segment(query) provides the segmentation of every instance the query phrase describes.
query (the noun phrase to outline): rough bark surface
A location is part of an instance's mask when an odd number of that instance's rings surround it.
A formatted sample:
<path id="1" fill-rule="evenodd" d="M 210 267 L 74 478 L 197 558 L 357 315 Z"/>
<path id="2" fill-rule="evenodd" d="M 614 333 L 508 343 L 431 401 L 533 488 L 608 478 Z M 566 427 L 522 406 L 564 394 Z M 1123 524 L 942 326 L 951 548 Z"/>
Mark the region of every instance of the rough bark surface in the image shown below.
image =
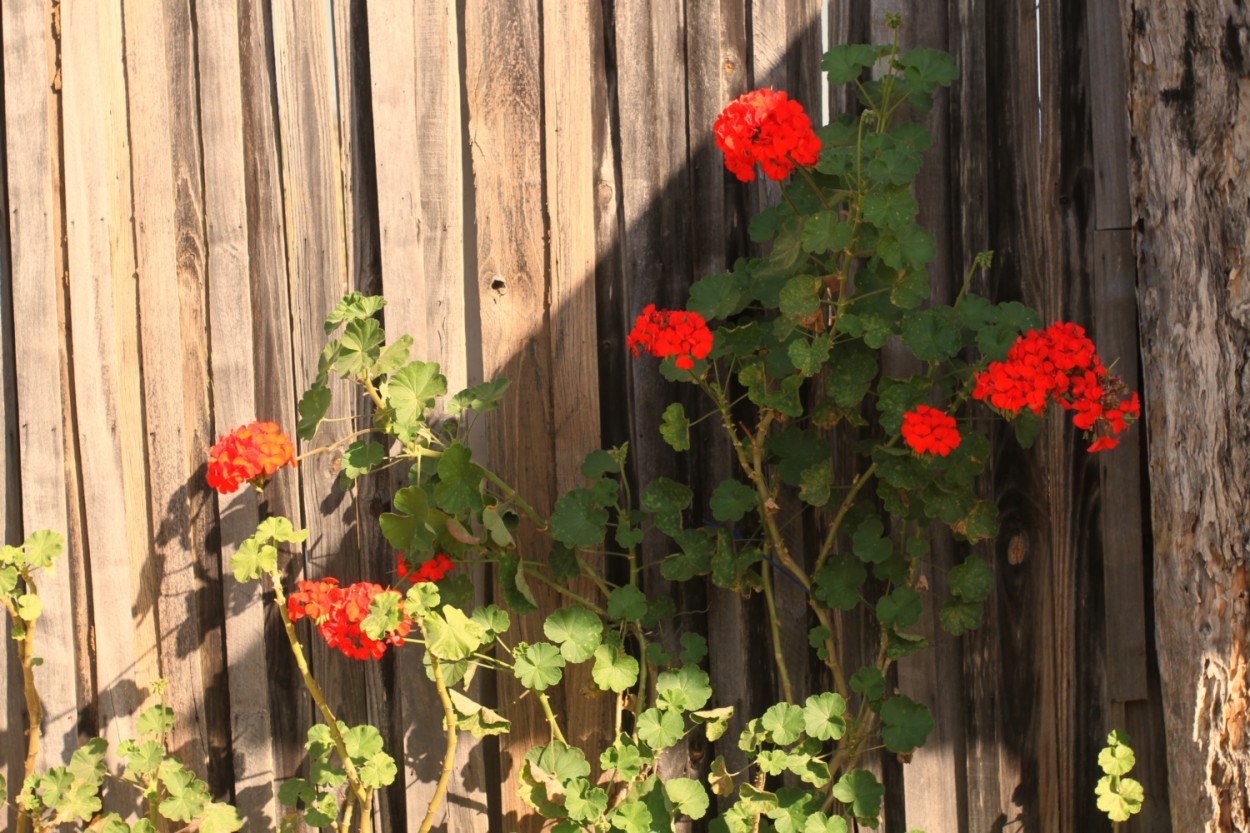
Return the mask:
<path id="1" fill-rule="evenodd" d="M 1247 746 L 1247 559 L 1250 549 L 1245 519 L 1250 490 L 1250 359 L 1250 10 L 1239 0 L 1189 0 L 1164 3 L 1128 0 L 1122 3 L 1130 69 L 1129 106 L 1134 148 L 1134 205 L 1139 265 L 1144 381 L 1150 449 L 1159 663 L 1164 695 L 1173 826 L 1176 830 L 1235 831 L 1250 829 L 1250 755 Z"/>

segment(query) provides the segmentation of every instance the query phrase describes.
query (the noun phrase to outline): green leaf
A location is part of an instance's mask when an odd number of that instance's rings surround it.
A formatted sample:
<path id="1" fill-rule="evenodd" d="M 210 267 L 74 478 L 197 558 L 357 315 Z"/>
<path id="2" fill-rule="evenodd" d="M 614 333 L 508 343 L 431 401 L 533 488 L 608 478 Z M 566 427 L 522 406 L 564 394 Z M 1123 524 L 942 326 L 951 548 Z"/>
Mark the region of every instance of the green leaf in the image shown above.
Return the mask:
<path id="1" fill-rule="evenodd" d="M 310 531 L 302 529 L 297 530 L 290 519 L 280 516 L 274 516 L 265 519 L 259 523 L 253 537 L 263 541 L 270 540 L 279 543 L 303 543 L 307 538 Z"/>
<path id="2" fill-rule="evenodd" d="M 325 325 L 325 334 L 331 334 L 340 325 L 345 322 L 368 318 L 383 308 L 387 302 L 383 296 L 366 296 L 359 292 L 353 292 L 344 296 L 326 318 Z"/>
<path id="3" fill-rule="evenodd" d="M 962 346 L 961 334 L 952 309 L 947 306 L 924 310 L 911 310 L 904 314 L 901 324 L 901 334 L 904 345 L 921 361 L 939 362 L 944 361 L 957 355 Z"/>
<path id="4" fill-rule="evenodd" d="M 761 717 L 761 726 L 768 734 L 771 741 L 779 745 L 788 745 L 798 740 L 804 730 L 804 710 L 795 704 L 779 703 L 768 708 Z"/>
<path id="5" fill-rule="evenodd" d="M 661 563 L 661 576 L 670 581 L 686 581 L 698 575 L 704 575 L 711 571 L 711 564 L 715 542 L 708 528 L 680 530 L 672 537 L 683 551 L 666 557 Z"/>
<path id="6" fill-rule="evenodd" d="M 236 551 L 231 557 L 230 564 L 235 578 L 239 583 L 259 579 L 262 574 L 271 573 L 276 570 L 277 560 L 277 551 L 275 547 L 269 544 L 260 544 L 254 536 L 244 540 Z"/>
<path id="7" fill-rule="evenodd" d="M 884 525 L 880 518 L 870 515 L 859 524 L 852 536 L 852 549 L 856 556 L 864 562 L 878 564 L 888 559 L 893 552 L 892 542 L 884 536 Z"/>
<path id="8" fill-rule="evenodd" d="M 590 821 L 599 819 L 607 809 L 608 797 L 606 790 L 598 787 L 592 787 L 586 779 L 580 778 L 569 783 L 565 798 L 564 806 L 571 819 L 582 821 Z M 579 831 L 584 829 L 580 826 L 575 826 L 575 830 Z"/>
<path id="9" fill-rule="evenodd" d="M 500 511 L 496 506 L 487 506 L 482 511 L 482 522 L 488 533 L 491 541 L 498 547 L 509 548 L 513 545 L 514 541 L 509 528 L 507 517 L 516 517 L 509 514 L 510 510 Z"/>
<path id="10" fill-rule="evenodd" d="M 919 204 L 907 186 L 888 186 L 870 192 L 863 201 L 863 216 L 880 229 L 898 230 L 910 226 L 919 209 Z"/>
<path id="11" fill-rule="evenodd" d="M 710 506 L 715 519 L 722 522 L 734 522 L 742 519 L 756 505 L 757 493 L 752 487 L 735 480 L 730 479 L 723 481 L 717 485 L 710 500 Z"/>
<path id="12" fill-rule="evenodd" d="M 510 721 L 492 710 L 474 701 L 456 689 L 449 688 L 448 693 L 457 717 L 457 727 L 463 731 L 468 731 L 476 738 L 507 733 L 511 728 Z"/>
<path id="13" fill-rule="evenodd" d="M 174 729 L 175 721 L 175 715 L 171 708 L 157 705 L 150 708 L 141 713 L 135 725 L 135 731 L 140 737 L 151 736 L 162 738 Z"/>
<path id="14" fill-rule="evenodd" d="M 569 547 L 554 540 L 547 559 L 552 578 L 558 581 L 566 580 L 578 577 L 581 573 L 581 568 L 577 559 L 577 548 Z"/>
<path id="15" fill-rule="evenodd" d="M 803 377 L 810 377 L 820 372 L 824 367 L 829 357 L 831 349 L 831 342 L 828 334 L 815 336 L 810 341 L 804 337 L 800 337 L 790 342 L 787 351 L 791 364 Z"/>
<path id="16" fill-rule="evenodd" d="M 847 44 L 833 47 L 823 56 L 820 66 L 827 73 L 829 84 L 835 86 L 850 83 L 858 80 L 865 69 L 873 66 L 882 54 L 880 47 L 863 44 Z"/>
<path id="17" fill-rule="evenodd" d="M 397 629 L 404 618 L 404 612 L 401 606 L 404 597 L 399 591 L 388 589 L 375 595 L 371 601 L 368 615 L 363 619 L 360 626 L 362 631 L 372 639 L 381 640 L 387 634 Z"/>
<path id="18" fill-rule="evenodd" d="M 939 621 L 944 630 L 955 636 L 962 635 L 965 631 L 975 629 L 980 626 L 983 615 L 983 603 L 963 601 L 953 597 L 945 600 L 939 613 Z"/>
<path id="19" fill-rule="evenodd" d="M 951 525 L 951 530 L 959 539 L 974 543 L 991 538 L 998 533 L 998 516 L 996 504 L 989 501 L 978 501 L 972 510 L 966 517 Z"/>
<path id="20" fill-rule="evenodd" d="M 296 429 L 297 438 L 307 441 L 313 438 L 331 403 L 332 395 L 328 387 L 320 386 L 313 386 L 306 391 L 300 400 L 297 407 L 299 416 Z"/>
<path id="21" fill-rule="evenodd" d="M 389 406 L 394 409 L 397 423 L 411 431 L 424 420 L 425 411 L 433 406 L 436 398 L 447 393 L 447 380 L 441 373 L 438 363 L 414 361 L 392 374 L 385 386 L 385 398 Z"/>
<path id="22" fill-rule="evenodd" d="M 693 819 L 701 819 L 706 813 L 709 808 L 710 800 L 705 788 L 697 780 L 682 777 L 671 778 L 664 782 L 664 792 L 673 804 L 676 811 Z"/>
<path id="23" fill-rule="evenodd" d="M 777 806 L 767 812 L 768 817 L 774 821 L 777 833 L 803 833 L 809 815 L 815 808 L 817 799 L 811 792 L 791 787 L 782 787 L 776 791 Z"/>
<path id="24" fill-rule="evenodd" d="M 809 317 L 820 309 L 824 286 L 824 282 L 818 277 L 810 275 L 799 275 L 789 279 L 782 288 L 779 295 L 779 309 L 782 315 L 792 319 Z"/>
<path id="25" fill-rule="evenodd" d="M 904 413 L 920 404 L 927 404 L 931 389 L 931 382 L 922 376 L 906 379 L 884 378 L 879 382 L 877 409 L 881 413 L 880 424 L 886 433 L 892 435 L 900 432 Z"/>
<path id="26" fill-rule="evenodd" d="M 697 666 L 692 664 L 687 664 L 678 669 L 666 671 L 659 674 L 655 682 L 657 707 L 664 710 L 673 709 L 680 711 L 696 711 L 703 708 L 711 698 L 712 691 L 708 674 Z"/>
<path id="27" fill-rule="evenodd" d="M 689 432 L 690 424 L 683 406 L 680 402 L 673 402 L 664 410 L 660 427 L 660 433 L 665 442 L 676 451 L 685 451 L 690 449 L 690 436 Z"/>
<path id="28" fill-rule="evenodd" d="M 729 720 L 733 717 L 734 706 L 726 706 L 717 708 L 700 710 L 689 713 L 691 718 L 695 723 L 704 725 L 707 740 L 712 743 L 720 739 L 728 729 Z"/>
<path id="29" fill-rule="evenodd" d="M 8 565 L 0 569 L 0 597 L 9 597 L 14 593 L 17 587 L 19 574 L 17 568 L 12 565 Z"/>
<path id="30" fill-rule="evenodd" d="M 359 440 L 348 446 L 341 458 L 342 476 L 350 481 L 368 472 L 381 463 L 385 456 L 385 449 L 380 443 L 363 440 Z"/>
<path id="31" fill-rule="evenodd" d="M 1135 765 L 1136 761 L 1134 752 L 1130 747 L 1113 739 L 1117 733 L 1113 733 L 1108 739 L 1109 745 L 1101 750 L 1098 757 L 1098 764 L 1105 774 L 1113 776 L 1119 776 L 1127 774 Z"/>
<path id="32" fill-rule="evenodd" d="M 467 410 L 473 410 L 481 413 L 488 412 L 497 408 L 510 384 L 510 379 L 501 377 L 471 387 L 457 393 L 448 400 L 446 404 L 447 414 L 455 416 Z"/>
<path id="33" fill-rule="evenodd" d="M 804 251 L 814 254 L 822 254 L 826 252 L 840 252 L 849 246 L 853 237 L 854 227 L 847 223 L 840 222 L 840 212 L 830 210 L 815 212 L 805 220 L 802 235 L 802 246 Z"/>
<path id="34" fill-rule="evenodd" d="M 433 497 L 438 506 L 451 515 L 463 515 L 469 512 L 479 512 L 485 508 L 482 493 L 483 469 L 472 461 L 472 453 L 469 448 L 455 441 L 444 450 L 437 464 L 438 481 L 433 490 Z"/>
<path id="35" fill-rule="evenodd" d="M 228 804 L 216 802 L 210 802 L 205 804 L 201 815 L 198 829 L 200 833 L 233 833 L 243 828 L 243 823 L 236 808 Z"/>
<path id="36" fill-rule="evenodd" d="M 650 756 L 644 757 L 643 751 L 633 744 L 628 734 L 621 733 L 613 744 L 602 752 L 600 758 L 601 769 L 605 772 L 615 770 L 620 779 L 631 780 L 637 777 L 641 772 L 643 765 L 651 760 Z"/>
<path id="37" fill-rule="evenodd" d="M 635 658 L 626 654 L 620 646 L 615 645 L 601 644 L 594 651 L 595 662 L 591 672 L 593 681 L 600 689 L 623 693 L 636 685 L 639 672 L 639 663 Z"/>
<path id="38" fill-rule="evenodd" d="M 625 585 L 614 590 L 609 594 L 607 605 L 607 611 L 609 619 L 631 620 L 636 621 L 641 619 L 647 614 L 647 599 L 644 593 L 633 585 Z"/>
<path id="39" fill-rule="evenodd" d="M 601 642 L 604 622 L 596 615 L 583 607 L 565 607 L 555 611 L 547 617 L 544 623 L 544 634 L 553 642 L 560 646 L 560 651 L 566 661 L 572 663 L 584 662 L 594 656 Z"/>
<path id="40" fill-rule="evenodd" d="M 512 610 L 521 615 L 532 613 L 538 609 L 536 600 L 523 573 L 520 557 L 514 551 L 500 554 L 500 584 L 503 591 L 505 601 Z"/>
<path id="41" fill-rule="evenodd" d="M 649 833 L 653 832 L 652 821 L 652 816 L 648 808 L 642 802 L 635 800 L 625 800 L 613 809 L 607 818 L 613 826 L 612 830 L 619 830 L 623 833 Z"/>
<path id="42" fill-rule="evenodd" d="M 844 774 L 835 785 L 832 792 L 835 799 L 850 807 L 855 817 L 872 827 L 876 827 L 881 807 L 881 800 L 885 789 L 871 772 L 861 769 L 854 769 Z"/>
<path id="43" fill-rule="evenodd" d="M 980 602 L 987 598 L 993 586 L 993 574 L 983 558 L 973 553 L 964 562 L 950 570 L 948 574 L 948 583 L 951 593 L 968 602 Z"/>
<path id="44" fill-rule="evenodd" d="M 486 635 L 485 629 L 480 623 L 469 618 L 460 609 L 444 604 L 441 609 L 441 615 L 432 613 L 425 617 L 425 626 L 427 638 L 426 648 L 438 659 L 455 661 L 468 658 L 481 647 Z"/>
<path id="45" fill-rule="evenodd" d="M 706 320 L 724 319 L 741 311 L 750 301 L 749 275 L 745 269 L 740 270 L 736 267 L 734 272 L 709 275 L 695 282 L 690 289 L 690 298 L 687 308 L 691 311 L 699 314 Z"/>
<path id="46" fill-rule="evenodd" d="M 916 590 L 909 586 L 904 585 L 883 596 L 878 601 L 876 607 L 877 617 L 882 624 L 902 628 L 910 627 L 919 621 L 922 611 L 922 606 L 920 597 Z"/>
<path id="47" fill-rule="evenodd" d="M 595 492 L 586 488 L 578 488 L 567 493 L 557 501 L 550 519 L 550 530 L 553 538 L 569 547 L 592 547 L 604 541 L 609 516 Z"/>
<path id="48" fill-rule="evenodd" d="M 514 669 L 515 676 L 526 688 L 540 692 L 559 683 L 562 677 L 565 659 L 554 645 L 544 642 L 529 644 L 522 643 L 517 646 Z"/>
<path id="49" fill-rule="evenodd" d="M 388 375 L 408 362 L 410 349 L 414 338 L 405 334 L 384 349 L 374 363 L 370 374 L 376 377 Z"/>
<path id="50" fill-rule="evenodd" d="M 834 474 L 831 463 L 826 462 L 819 462 L 803 470 L 800 481 L 799 499 L 810 505 L 820 508 L 828 504 L 831 500 L 834 481 Z"/>
<path id="51" fill-rule="evenodd" d="M 18 615 L 20 619 L 26 622 L 33 622 L 38 619 L 42 612 L 42 601 L 37 594 L 27 593 L 19 595 L 17 599 Z"/>
<path id="52" fill-rule="evenodd" d="M 930 91 L 937 86 L 948 87 L 961 76 L 952 56 L 944 51 L 928 48 L 916 48 L 903 53 L 896 58 L 896 62 L 904 72 L 904 76 L 914 88 Z"/>
<path id="53" fill-rule="evenodd" d="M 334 369 L 340 376 L 347 377 L 373 376 L 372 369 L 379 356 L 385 340 L 384 334 L 378 322 L 371 318 L 349 320 L 339 341 L 339 350 L 334 362 Z"/>
<path id="54" fill-rule="evenodd" d="M 848 833 L 847 821 L 840 816 L 830 817 L 821 812 L 816 812 L 809 816 L 803 829 L 802 833 Z"/>
<path id="55" fill-rule="evenodd" d="M 662 711 L 656 708 L 650 708 L 640 713 L 636 725 L 636 729 L 639 739 L 646 743 L 652 750 L 659 751 L 674 745 L 680 740 L 684 733 L 684 721 L 677 711 Z"/>
<path id="56" fill-rule="evenodd" d="M 797 487 L 801 485 L 803 472 L 815 463 L 832 458 L 832 448 L 828 440 L 822 437 L 816 432 L 803 429 L 793 424 L 787 425 L 767 439 L 765 447 L 770 456 L 776 458 L 778 471 L 784 483 Z"/>
<path id="57" fill-rule="evenodd" d="M 681 515 L 694 499 L 694 494 L 687 485 L 665 478 L 656 478 L 643 489 L 641 503 L 643 509 L 655 515 L 655 524 L 660 531 L 671 535 L 681 528 Z"/>
<path id="58" fill-rule="evenodd" d="M 838 345 L 837 349 L 832 354 L 828 379 L 829 391 L 836 403 L 842 408 L 854 408 L 858 406 L 870 388 L 878 372 L 877 354 L 861 342 L 856 341 Z"/>
<path id="59" fill-rule="evenodd" d="M 803 708 L 804 732 L 810 737 L 823 741 L 840 739 L 845 732 L 846 724 L 844 716 L 846 709 L 846 703 L 842 695 L 834 692 L 826 692 L 808 697 Z"/>
<path id="60" fill-rule="evenodd" d="M 863 666 L 852 675 L 850 682 L 852 690 L 862 694 L 870 701 L 876 701 L 881 699 L 885 690 L 885 680 L 878 668 L 870 666 Z"/>
<path id="61" fill-rule="evenodd" d="M 1098 809 L 1106 813 L 1109 819 L 1115 822 L 1124 822 L 1140 811 L 1144 798 L 1144 789 L 1140 783 L 1134 779 L 1125 777 L 1116 778 L 1105 774 L 1097 783 L 1095 790 Z"/>
<path id="62" fill-rule="evenodd" d="M 707 656 L 708 648 L 707 640 L 701 634 L 693 632 L 686 632 L 681 635 L 680 640 L 682 646 L 681 659 L 683 664 L 697 665 Z"/>
<path id="63" fill-rule="evenodd" d="M 50 568 L 55 559 L 64 552 L 64 537 L 59 533 L 48 530 L 37 530 L 25 538 L 22 547 L 26 565 L 29 570 Z"/>
<path id="64" fill-rule="evenodd" d="M 880 715 L 882 723 L 881 736 L 886 749 L 898 753 L 909 753 L 923 745 L 934 726 L 933 716 L 927 707 L 905 696 L 899 695 L 886 700 L 881 706 Z"/>

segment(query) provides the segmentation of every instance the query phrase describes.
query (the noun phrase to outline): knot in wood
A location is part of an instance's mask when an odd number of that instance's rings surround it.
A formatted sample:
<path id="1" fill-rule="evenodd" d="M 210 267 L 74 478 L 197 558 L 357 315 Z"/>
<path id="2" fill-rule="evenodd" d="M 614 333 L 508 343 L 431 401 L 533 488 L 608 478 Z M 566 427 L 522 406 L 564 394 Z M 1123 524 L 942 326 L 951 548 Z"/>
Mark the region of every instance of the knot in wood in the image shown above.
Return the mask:
<path id="1" fill-rule="evenodd" d="M 501 296 L 507 293 L 508 288 L 506 279 L 501 274 L 495 274 L 490 276 L 488 285 L 491 290 Z"/>

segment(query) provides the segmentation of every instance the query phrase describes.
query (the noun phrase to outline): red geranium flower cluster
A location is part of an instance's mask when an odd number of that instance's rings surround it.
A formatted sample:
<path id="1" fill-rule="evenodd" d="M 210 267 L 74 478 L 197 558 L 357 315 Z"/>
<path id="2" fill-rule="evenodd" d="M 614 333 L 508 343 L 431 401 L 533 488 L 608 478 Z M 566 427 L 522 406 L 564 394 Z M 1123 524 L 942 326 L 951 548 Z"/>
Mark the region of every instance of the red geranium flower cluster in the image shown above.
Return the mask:
<path id="1" fill-rule="evenodd" d="M 1083 328 L 1074 323 L 1056 322 L 1044 330 L 1032 330 L 1016 339 L 1004 362 L 992 362 L 985 371 L 977 375 L 973 397 L 1013 416 L 1026 407 L 1034 414 L 1041 415 L 1051 401 L 1072 414 L 1075 427 L 1098 436 L 1088 449 L 1092 452 L 1113 448 L 1118 444 L 1117 436 L 1140 417 L 1140 404 L 1136 393 L 1130 393 L 1120 378 L 1111 377 Z"/>
<path id="2" fill-rule="evenodd" d="M 765 175 L 775 181 L 784 180 L 796 165 L 809 166 L 816 164 L 822 147 L 801 104 L 788 98 L 786 92 L 761 89 L 746 93 L 728 105 L 717 118 L 714 128 L 717 147 L 724 153 L 726 166 L 742 182 L 752 181 L 755 176 L 755 164 L 759 163 Z"/>
<path id="3" fill-rule="evenodd" d="M 411 619 L 404 615 L 395 630 L 387 633 L 382 641 L 374 640 L 361 630 L 361 624 L 368 615 L 370 606 L 375 596 L 390 590 L 374 583 L 360 582 L 341 588 L 337 579 L 327 578 L 318 581 L 306 580 L 298 582 L 298 590 L 288 597 L 288 611 L 292 622 L 307 616 L 315 622 L 318 631 L 330 647 L 338 649 L 347 656 L 358 660 L 377 659 L 382 657 L 388 645 L 400 646 L 412 627 Z"/>
<path id="4" fill-rule="evenodd" d="M 440 581 L 454 566 L 452 561 L 445 555 L 441 553 L 422 563 L 415 570 L 410 569 L 402 553 L 399 553 L 397 559 L 397 573 L 400 578 L 405 578 L 413 583 L 430 582 Z"/>
<path id="5" fill-rule="evenodd" d="M 653 304 L 646 306 L 638 317 L 627 339 L 627 345 L 637 357 L 642 348 L 658 358 L 675 355 L 677 369 L 692 370 L 695 359 L 704 359 L 709 353 L 713 344 L 713 337 L 703 317 L 697 313 L 675 310 L 658 310 Z"/>
<path id="6" fill-rule="evenodd" d="M 233 493 L 246 481 L 259 490 L 278 469 L 286 465 L 297 466 L 293 444 L 276 423 L 258 421 L 242 426 L 223 437 L 210 449 L 207 470 L 208 485 L 223 494 Z"/>
<path id="7" fill-rule="evenodd" d="M 946 456 L 960 444 L 961 438 L 956 427 L 955 419 L 944 412 L 926 405 L 919 405 L 903 414 L 902 435 L 907 445 L 917 454 L 936 454 L 940 456 Z"/>

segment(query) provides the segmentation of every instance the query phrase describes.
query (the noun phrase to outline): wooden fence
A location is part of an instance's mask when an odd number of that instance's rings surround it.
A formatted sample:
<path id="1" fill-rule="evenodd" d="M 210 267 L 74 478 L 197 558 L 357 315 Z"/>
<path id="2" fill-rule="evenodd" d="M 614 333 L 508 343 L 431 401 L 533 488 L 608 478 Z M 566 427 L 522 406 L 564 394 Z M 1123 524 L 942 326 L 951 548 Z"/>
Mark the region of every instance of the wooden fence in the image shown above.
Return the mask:
<path id="1" fill-rule="evenodd" d="M 1121 17 L 1114 0 L 723 0 L 6 0 L 1 6 L 6 224 L 0 224 L 4 542 L 43 527 L 67 532 L 70 556 L 46 585 L 39 677 L 47 708 L 43 762 L 57 761 L 86 736 L 125 737 L 159 676 L 179 717 L 172 744 L 220 796 L 237 801 L 256 831 L 277 819 L 276 784 L 299 770 L 310 711 L 267 601 L 222 566 L 263 513 L 286 514 L 313 533 L 288 575 L 387 579 L 393 556 L 377 530 L 387 483 L 340 492 L 325 457 L 280 476 L 264 495 L 218 498 L 204 485 L 204 456 L 216 436 L 258 416 L 294 426 L 294 403 L 315 372 L 325 314 L 346 290 L 387 294 L 386 329 L 415 336 L 414 355 L 440 361 L 453 387 L 504 374 L 515 384 L 480 444 L 494 468 L 543 509 L 579 479 L 577 464 L 588 449 L 630 441 L 637 476 L 729 472 L 713 442 L 676 462 L 655 431 L 671 388 L 626 357 L 624 333 L 643 304 L 683 305 L 688 284 L 745 252 L 744 221 L 776 191 L 727 178 L 709 129 L 730 98 L 760 85 L 787 89 L 817 115 L 846 108 L 845 93 L 819 85 L 822 44 L 884 38 L 883 14 L 902 11 L 904 43 L 950 49 L 964 74 L 930 117 L 936 140 L 917 191 L 940 252 L 932 270 L 935 298 L 949 297 L 976 251 L 995 249 L 994 269 L 980 291 L 1086 324 L 1131 382 L 1137 377 L 1135 274 L 1129 215 Z M 1137 435 L 1118 453 L 1091 459 L 1055 420 L 1028 453 L 1000 436 L 985 487 L 1001 499 L 1003 534 L 986 552 L 998 578 L 984 627 L 956 642 L 925 622 L 938 648 L 899 666 L 899 687 L 933 707 L 939 728 L 910 764 L 875 762 L 890 789 L 885 831 L 1056 831 L 1108 829 L 1094 807 L 1095 753 L 1113 724 L 1133 733 L 1149 799 L 1136 831 L 1170 830 L 1153 632 L 1143 456 Z M 379 807 L 387 830 L 413 825 L 431 793 L 441 747 L 438 710 L 415 648 L 365 665 L 314 648 L 314 664 L 346 721 L 377 723 L 405 773 Z M 749 601 L 701 586 L 677 593 L 687 621 L 710 636 L 708 668 L 719 701 L 749 712 L 773 701 L 760 620 Z M 510 737 L 463 750 L 445 829 L 511 831 L 523 813 L 510 785 L 519 757 L 543 729 L 522 712 Z M 0 746 L 10 783 L 20 770 L 21 693 L 12 650 L 0 654 Z M 555 702 L 583 740 L 604 736 L 607 704 L 583 697 L 574 675 Z M 670 769 L 701 775 L 715 752 L 693 742 L 665 760 Z M 807 626 L 800 599 L 786 639 L 801 653 Z M 507 704 L 519 691 L 499 679 L 483 693 Z M 956 547 L 937 539 L 937 584 Z"/>

